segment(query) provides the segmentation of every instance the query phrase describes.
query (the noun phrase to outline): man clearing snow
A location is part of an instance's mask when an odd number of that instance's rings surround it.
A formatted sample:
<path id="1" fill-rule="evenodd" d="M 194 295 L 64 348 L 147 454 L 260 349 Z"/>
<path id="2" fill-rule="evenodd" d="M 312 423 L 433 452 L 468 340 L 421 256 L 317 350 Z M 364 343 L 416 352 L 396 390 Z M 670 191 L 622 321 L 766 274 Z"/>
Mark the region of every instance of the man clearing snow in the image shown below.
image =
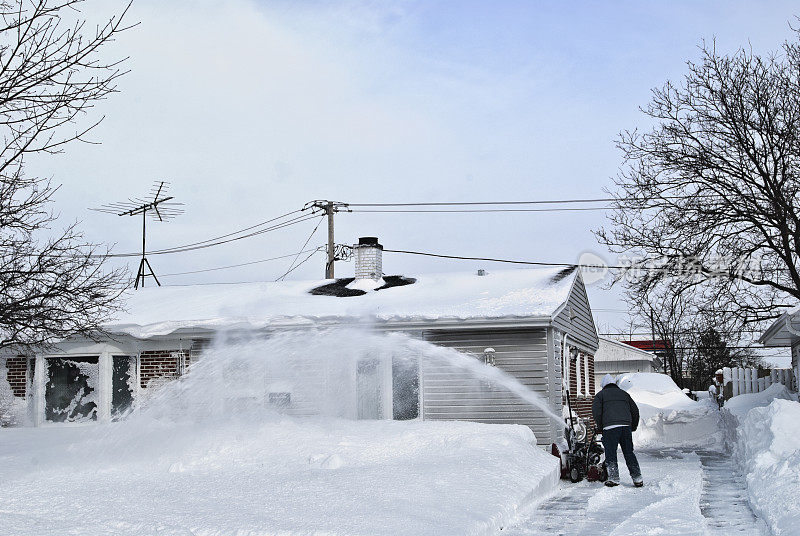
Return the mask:
<path id="1" fill-rule="evenodd" d="M 639 420 L 639 409 L 629 394 L 618 387 L 615 380 L 610 374 L 606 374 L 601 383 L 602 389 L 594 398 L 592 406 L 592 414 L 597 427 L 602 431 L 602 442 L 605 450 L 606 464 L 608 472 L 607 486 L 615 486 L 619 484 L 619 472 L 617 460 L 617 447 L 621 446 L 625 461 L 635 486 L 639 487 L 644 486 L 640 468 L 634 452 L 632 436 L 632 432 L 636 430 Z"/>
<path id="2" fill-rule="evenodd" d="M 710 398 L 716 402 L 720 408 L 723 406 L 726 398 L 725 393 L 725 387 L 723 369 L 719 369 L 715 372 L 715 376 L 712 383 L 708 389 Z"/>

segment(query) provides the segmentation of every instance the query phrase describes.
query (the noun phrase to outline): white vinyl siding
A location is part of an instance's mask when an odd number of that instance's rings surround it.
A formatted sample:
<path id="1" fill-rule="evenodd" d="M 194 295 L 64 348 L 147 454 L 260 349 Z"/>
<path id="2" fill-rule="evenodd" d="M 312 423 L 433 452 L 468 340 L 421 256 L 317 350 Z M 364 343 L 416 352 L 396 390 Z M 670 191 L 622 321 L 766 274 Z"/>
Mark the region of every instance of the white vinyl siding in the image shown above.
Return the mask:
<path id="1" fill-rule="evenodd" d="M 548 444 L 553 441 L 550 419 L 540 410 L 498 386 L 494 386 L 448 364 L 431 360 L 424 360 L 422 364 L 423 418 L 431 420 L 465 420 L 489 423 L 511 423 L 528 425 L 533 431 L 539 444 Z M 548 362 L 547 329 L 524 331 L 432 331 L 426 333 L 425 339 L 438 345 L 450 347 L 482 359 L 485 348 L 495 348 L 495 364 L 548 401 L 553 387 L 547 376 L 554 367 Z"/>

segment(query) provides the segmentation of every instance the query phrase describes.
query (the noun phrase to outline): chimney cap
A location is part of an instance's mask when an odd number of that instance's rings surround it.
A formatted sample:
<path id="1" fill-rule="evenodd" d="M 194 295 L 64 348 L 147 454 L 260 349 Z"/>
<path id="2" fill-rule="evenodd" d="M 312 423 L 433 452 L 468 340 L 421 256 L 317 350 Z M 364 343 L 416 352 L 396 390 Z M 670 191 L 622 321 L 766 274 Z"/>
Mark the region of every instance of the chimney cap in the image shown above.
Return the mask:
<path id="1" fill-rule="evenodd" d="M 378 237 L 360 237 L 358 245 L 361 246 L 371 246 L 378 247 L 383 249 L 383 247 L 378 241 Z"/>

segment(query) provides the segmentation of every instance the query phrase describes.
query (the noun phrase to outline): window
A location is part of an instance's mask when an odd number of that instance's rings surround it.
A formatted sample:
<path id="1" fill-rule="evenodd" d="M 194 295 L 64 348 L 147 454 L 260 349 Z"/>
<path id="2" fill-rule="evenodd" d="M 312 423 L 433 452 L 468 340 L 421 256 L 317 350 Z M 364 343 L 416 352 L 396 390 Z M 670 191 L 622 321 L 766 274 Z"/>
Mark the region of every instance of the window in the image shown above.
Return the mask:
<path id="1" fill-rule="evenodd" d="M 585 389 L 586 397 L 592 396 L 590 385 L 589 354 L 583 354 L 584 364 Z"/>

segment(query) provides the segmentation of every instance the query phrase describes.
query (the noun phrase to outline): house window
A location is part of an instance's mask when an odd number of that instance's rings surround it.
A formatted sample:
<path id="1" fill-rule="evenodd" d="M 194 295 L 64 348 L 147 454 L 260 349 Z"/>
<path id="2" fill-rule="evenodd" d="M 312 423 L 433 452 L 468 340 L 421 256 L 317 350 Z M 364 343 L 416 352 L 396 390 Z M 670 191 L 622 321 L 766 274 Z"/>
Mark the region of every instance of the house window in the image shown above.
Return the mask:
<path id="1" fill-rule="evenodd" d="M 585 393 L 587 397 L 592 396 L 590 385 L 589 355 L 584 353 L 583 357 L 584 361 L 584 369 L 585 389 Z"/>
<path id="2" fill-rule="evenodd" d="M 356 386 L 357 398 L 357 417 L 359 420 L 378 419 L 382 418 L 382 396 L 380 370 L 380 363 L 378 359 L 370 358 L 359 360 L 357 364 Z"/>
<path id="3" fill-rule="evenodd" d="M 415 419 L 419 417 L 419 361 L 415 359 L 393 358 L 392 363 L 392 405 L 393 419 L 398 420 L 404 420 Z"/>
<path id="4" fill-rule="evenodd" d="M 59 357 L 46 359 L 47 382 L 45 386 L 45 419 L 51 422 L 71 422 L 97 420 L 99 377 L 98 357 L 84 357 L 76 356 L 68 359 Z"/>
<path id="5" fill-rule="evenodd" d="M 581 365 L 582 355 L 578 354 L 575 361 L 576 365 L 576 392 L 578 396 L 583 396 L 582 386 L 582 382 Z"/>

